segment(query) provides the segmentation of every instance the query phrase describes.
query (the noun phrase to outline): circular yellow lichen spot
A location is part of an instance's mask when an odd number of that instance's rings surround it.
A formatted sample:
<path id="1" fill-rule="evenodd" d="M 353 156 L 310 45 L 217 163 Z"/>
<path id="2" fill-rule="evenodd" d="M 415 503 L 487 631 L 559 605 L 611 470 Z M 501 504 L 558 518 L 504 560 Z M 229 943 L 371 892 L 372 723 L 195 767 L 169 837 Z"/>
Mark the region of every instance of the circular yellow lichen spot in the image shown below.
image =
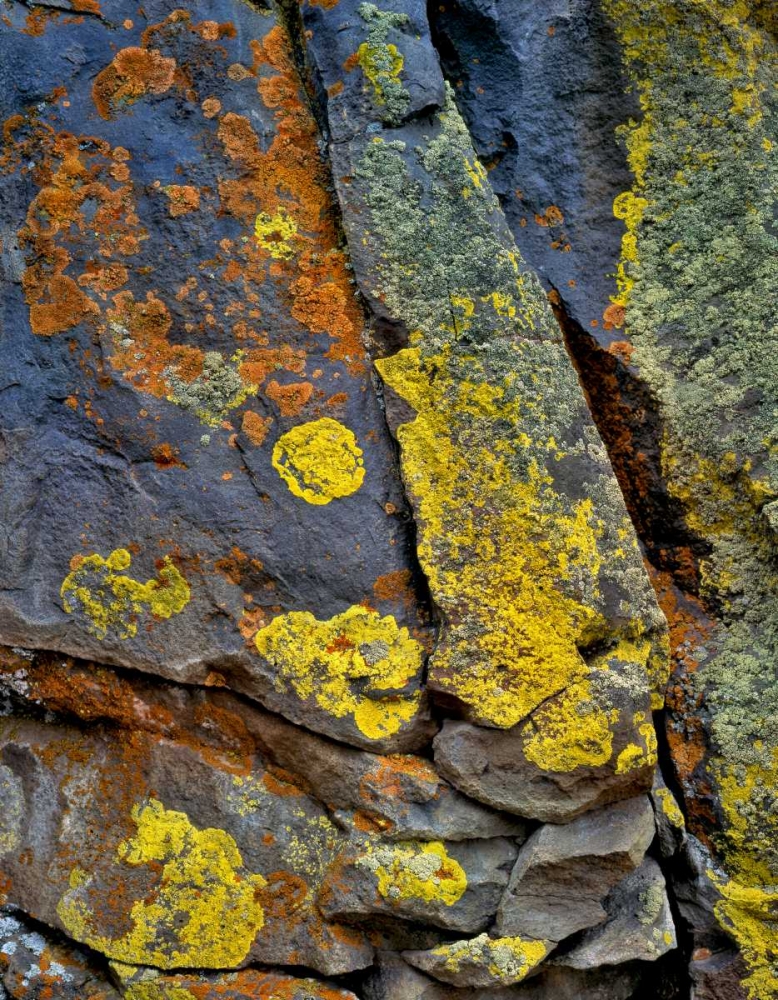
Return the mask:
<path id="1" fill-rule="evenodd" d="M 272 455 L 272 464 L 293 494 L 315 505 L 325 505 L 334 499 L 352 495 L 362 486 L 365 473 L 362 458 L 362 452 L 352 431 L 334 419 L 323 418 L 318 420 L 296 426 L 281 436 L 275 444 Z"/>

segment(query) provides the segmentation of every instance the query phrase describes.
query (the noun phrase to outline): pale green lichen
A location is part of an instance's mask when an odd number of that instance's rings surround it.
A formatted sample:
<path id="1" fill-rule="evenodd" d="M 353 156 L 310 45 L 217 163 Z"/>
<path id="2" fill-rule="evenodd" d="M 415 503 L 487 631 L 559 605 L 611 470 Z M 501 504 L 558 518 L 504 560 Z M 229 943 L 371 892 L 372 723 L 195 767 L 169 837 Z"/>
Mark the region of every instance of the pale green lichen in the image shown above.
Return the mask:
<path id="1" fill-rule="evenodd" d="M 246 385 L 241 378 L 237 366 L 241 359 L 240 352 L 232 357 L 229 362 L 218 352 L 211 351 L 204 354 L 201 373 L 190 381 L 183 380 L 173 368 L 166 368 L 163 374 L 170 389 L 169 400 L 195 414 L 200 421 L 211 427 L 217 427 L 230 410 L 238 406 L 258 390 L 255 385 Z"/>
<path id="2" fill-rule="evenodd" d="M 0 857 L 13 851 L 20 845 L 25 803 L 23 786 L 19 777 L 6 765 L 0 763 L 0 802 L 2 806 L 0 810 Z"/>
<path id="3" fill-rule="evenodd" d="M 369 27 L 367 40 L 360 45 L 357 54 L 358 62 L 371 86 L 375 102 L 385 123 L 391 125 L 399 124 L 407 113 L 410 102 L 410 96 L 400 80 L 404 62 L 403 56 L 397 46 L 387 40 L 392 29 L 401 29 L 408 25 L 409 19 L 406 14 L 384 11 L 371 3 L 362 3 L 359 8 L 359 16 Z"/>
<path id="4" fill-rule="evenodd" d="M 411 152 L 404 142 L 368 141 L 356 171 L 371 215 L 364 239 L 379 246 L 371 289 L 408 327 L 411 347 L 376 364 L 384 380 L 415 412 L 415 418 L 398 428 L 404 475 L 419 521 L 418 552 L 444 620 L 443 636 L 431 660 L 430 683 L 458 697 L 477 721 L 511 727 L 565 689 L 580 696 L 549 720 L 549 736 L 530 747 L 538 765 L 556 769 L 609 761 L 612 715 L 591 696 L 589 667 L 580 649 L 596 643 L 606 647 L 662 631 L 662 622 L 641 566 L 634 533 L 538 280 L 525 271 L 450 95 L 425 146 Z M 607 620 L 601 586 L 603 578 L 624 593 L 617 627 Z M 571 496 L 569 482 L 587 476 L 587 489 Z M 428 183 L 416 179 L 408 162 L 418 159 Z M 645 677 L 647 656 L 641 649 L 640 667 Z"/>
<path id="5" fill-rule="evenodd" d="M 466 873 L 459 863 L 449 855 L 445 845 L 438 841 L 423 842 L 409 841 L 395 844 L 377 845 L 366 844 L 365 852 L 356 862 L 357 866 L 366 869 L 375 875 L 377 891 L 384 899 L 397 902 L 408 899 L 418 899 L 428 902 L 441 902 L 448 906 L 454 905 L 463 895 L 467 887 Z"/>
<path id="6" fill-rule="evenodd" d="M 547 941 L 509 937 L 491 938 L 485 933 L 472 939 L 452 942 L 434 949 L 430 954 L 443 962 L 443 971 L 450 973 L 463 973 L 472 976 L 475 971 L 479 981 L 488 980 L 498 986 L 509 986 L 520 982 L 549 954 L 550 946 Z"/>
<path id="7" fill-rule="evenodd" d="M 778 281 L 778 236 L 774 224 L 778 183 L 778 47 L 772 5 L 744 0 L 645 0 L 606 0 L 605 6 L 623 46 L 627 71 L 639 98 L 642 115 L 623 130 L 635 183 L 613 206 L 625 229 L 617 301 L 626 308 L 626 330 L 634 349 L 632 359 L 658 401 L 663 419 L 662 467 L 671 495 L 683 504 L 690 528 L 710 546 L 700 565 L 700 596 L 719 620 L 700 653 L 695 687 L 710 716 L 711 754 L 705 766 L 718 791 L 725 823 L 718 841 L 734 890 L 720 912 L 730 914 L 752 974 L 746 982 L 753 1000 L 778 996 L 773 893 L 778 883 L 776 753 L 778 749 L 778 589 L 770 511 L 778 496 L 778 315 L 775 292 Z"/>

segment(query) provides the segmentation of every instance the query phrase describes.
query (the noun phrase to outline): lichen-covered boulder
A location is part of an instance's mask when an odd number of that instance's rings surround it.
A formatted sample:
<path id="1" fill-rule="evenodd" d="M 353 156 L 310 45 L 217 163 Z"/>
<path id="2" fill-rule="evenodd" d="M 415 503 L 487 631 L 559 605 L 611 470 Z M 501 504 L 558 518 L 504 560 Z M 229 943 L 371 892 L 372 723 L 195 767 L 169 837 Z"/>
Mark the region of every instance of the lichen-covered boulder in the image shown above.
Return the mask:
<path id="1" fill-rule="evenodd" d="M 25 28 L 25 8 L 17 4 L 3 26 L 12 115 L 6 122 L 3 185 L 10 237 L 4 314 L 7 403 L 3 412 L 5 518 L 14 529 L 3 556 L 0 615 L 3 641 L 90 657 L 198 684 L 213 673 L 293 720 L 358 745 L 403 750 L 423 744 L 427 733 L 420 683 L 428 643 L 400 482 L 362 339 L 364 321 L 333 215 L 328 170 L 317 143 L 317 125 L 295 65 L 291 38 L 275 14 L 228 0 L 204 4 L 152 3 L 140 18 L 121 0 L 107 0 L 99 15 L 69 17 L 55 8 Z"/>

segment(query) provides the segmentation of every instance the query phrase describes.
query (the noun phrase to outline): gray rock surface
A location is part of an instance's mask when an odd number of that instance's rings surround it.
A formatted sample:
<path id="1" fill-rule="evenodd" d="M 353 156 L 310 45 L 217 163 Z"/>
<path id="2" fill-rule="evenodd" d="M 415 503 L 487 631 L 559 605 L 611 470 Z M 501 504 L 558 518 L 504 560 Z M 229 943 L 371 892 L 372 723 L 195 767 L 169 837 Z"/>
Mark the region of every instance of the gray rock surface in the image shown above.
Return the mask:
<path id="1" fill-rule="evenodd" d="M 530 837 L 521 850 L 499 909 L 496 930 L 499 936 L 525 936 L 558 942 L 578 931 L 600 924 L 608 917 L 603 903 L 611 888 L 640 864 L 655 834 L 653 810 L 648 797 L 642 796 L 588 813 L 565 826 L 544 825 Z"/>
<path id="2" fill-rule="evenodd" d="M 518 986 L 469 989 L 455 987 L 433 980 L 407 964 L 399 957 L 383 953 L 378 956 L 377 967 L 370 974 L 363 989 L 364 1000 L 630 1000 L 641 978 L 641 970 L 637 965 L 602 969 L 594 973 L 558 967 L 545 967 L 537 974 Z"/>
<path id="3" fill-rule="evenodd" d="M 677 946 L 676 934 L 667 893 L 665 879 L 659 866 L 652 858 L 646 858 L 643 863 L 614 887 L 603 903 L 608 917 L 604 923 L 585 932 L 577 945 L 553 961 L 568 968 L 593 969 L 604 965 L 611 966 L 637 960 L 653 961 Z"/>

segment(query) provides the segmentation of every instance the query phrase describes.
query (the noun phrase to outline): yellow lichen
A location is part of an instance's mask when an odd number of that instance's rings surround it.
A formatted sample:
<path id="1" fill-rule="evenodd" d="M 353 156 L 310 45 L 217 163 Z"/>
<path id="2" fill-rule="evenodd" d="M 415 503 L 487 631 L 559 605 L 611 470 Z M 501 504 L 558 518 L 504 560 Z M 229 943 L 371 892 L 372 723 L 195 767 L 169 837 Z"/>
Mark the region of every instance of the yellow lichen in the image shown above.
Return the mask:
<path id="1" fill-rule="evenodd" d="M 185 813 L 166 809 L 161 802 L 151 799 L 147 804 L 134 806 L 132 814 L 137 827 L 136 835 L 119 844 L 115 862 L 131 867 L 147 866 L 155 887 L 133 903 L 128 915 L 132 926 L 121 938 L 112 939 L 101 933 L 100 915 L 85 901 L 94 895 L 99 899 L 99 887 L 91 888 L 97 877 L 75 868 L 70 889 L 62 898 L 56 910 L 65 929 L 79 941 L 122 963 L 160 967 L 193 966 L 209 968 L 229 967 L 242 963 L 264 921 L 264 911 L 256 899 L 256 892 L 266 884 L 262 875 L 246 873 L 236 842 L 226 831 L 214 828 L 196 829 Z"/>
<path id="2" fill-rule="evenodd" d="M 145 610 L 156 619 L 167 619 L 181 612 L 190 600 L 190 589 L 186 581 L 169 557 L 165 557 L 157 578 L 142 583 L 120 572 L 131 566 L 131 554 L 125 549 L 116 549 L 105 559 L 96 553 L 85 557 L 77 556 L 71 563 L 71 571 L 64 580 L 60 592 L 66 613 L 82 612 L 89 621 L 88 630 L 101 639 L 105 638 L 109 629 L 114 630 L 121 639 L 137 635 L 138 618 Z"/>
<path id="3" fill-rule="evenodd" d="M 597 607 L 599 573 L 602 557 L 597 543 L 604 529 L 588 497 L 570 504 L 556 493 L 548 464 L 563 454 L 543 428 L 537 399 L 519 399 L 509 376 L 499 385 L 479 373 L 477 356 L 467 360 L 473 381 L 456 378 L 445 353 L 426 361 L 417 347 L 376 363 L 383 379 L 416 410 L 415 420 L 398 428 L 406 479 L 417 503 L 420 523 L 419 555 L 437 601 L 450 625 L 432 659 L 434 682 L 473 708 L 479 719 L 506 728 L 522 720 L 549 698 L 586 680 L 589 670 L 578 648 L 609 633 L 608 625 Z M 469 450 L 463 449 L 455 435 L 464 418 L 476 420 L 481 430 Z M 582 725 L 597 728 L 599 745 L 603 745 L 602 717 L 581 715 Z M 507 434 L 505 428 L 526 427 L 524 434 Z M 536 423 L 542 434 L 533 438 L 527 431 Z M 520 475 L 514 470 L 520 461 L 525 471 Z M 463 620 L 461 605 L 467 605 L 467 620 Z M 440 544 L 448 551 L 442 559 Z"/>
<path id="4" fill-rule="evenodd" d="M 326 505 L 334 499 L 348 496 L 356 492 L 362 485 L 365 473 L 361 450 L 352 431 L 331 417 L 318 420 L 296 426 L 281 436 L 275 444 L 272 455 L 272 464 L 293 494 L 314 505 Z"/>
<path id="5" fill-rule="evenodd" d="M 591 698 L 590 683 L 583 682 L 569 688 L 558 698 L 539 709 L 525 729 L 532 734 L 523 747 L 526 758 L 544 769 L 556 772 L 568 772 L 580 766 L 596 767 L 607 763 L 612 755 L 613 735 L 611 725 L 619 720 L 617 710 L 605 711 Z"/>
<path id="6" fill-rule="evenodd" d="M 423 842 L 410 841 L 396 844 L 373 846 L 368 843 L 365 854 L 359 859 L 359 865 L 373 872 L 377 880 L 377 891 L 384 899 L 398 901 L 408 899 L 420 899 L 426 902 L 441 902 L 448 906 L 454 905 L 463 895 L 467 887 L 467 878 L 465 872 L 456 860 L 450 857 L 444 844 L 439 841 Z"/>
<path id="7" fill-rule="evenodd" d="M 724 881 L 709 873 L 716 882 L 722 897 L 715 907 L 716 916 L 723 925 L 728 928 L 740 947 L 750 973 L 743 981 L 750 1000 L 767 1000 L 778 995 L 778 975 L 775 964 L 778 953 L 778 892 L 768 892 L 761 888 L 744 886 L 735 881 Z"/>
<path id="8" fill-rule="evenodd" d="M 679 829 L 685 829 L 685 822 L 683 814 L 675 798 L 668 788 L 664 787 L 658 787 L 654 794 L 659 801 L 661 806 L 662 812 L 667 818 L 671 825 Z"/>
<path id="9" fill-rule="evenodd" d="M 643 767 L 653 767 L 658 759 L 656 734 L 652 723 L 646 720 L 645 713 L 638 712 L 633 715 L 633 725 L 640 738 L 640 742 L 634 742 L 627 745 L 621 752 L 617 760 L 616 773 L 621 774 Z"/>
<path id="10" fill-rule="evenodd" d="M 357 61 L 366 77 L 372 85 L 376 102 L 383 105 L 386 101 L 386 90 L 400 86 L 400 78 L 405 60 L 395 44 L 374 45 L 364 41 L 357 50 Z"/>
<path id="11" fill-rule="evenodd" d="M 432 955 L 443 958 L 445 969 L 453 973 L 473 967 L 485 968 L 497 983 L 508 985 L 520 982 L 545 958 L 549 951 L 549 945 L 546 941 L 511 937 L 491 938 L 485 933 L 471 940 L 453 942 L 433 949 Z"/>
<path id="12" fill-rule="evenodd" d="M 281 260 L 288 259 L 294 256 L 295 251 L 290 241 L 297 233 L 297 224 L 284 207 L 279 207 L 272 216 L 264 212 L 258 214 L 255 221 L 255 235 L 259 245 L 269 253 L 273 258 Z"/>
<path id="13" fill-rule="evenodd" d="M 275 683 L 278 691 L 286 692 L 290 686 L 300 699 L 313 698 L 320 708 L 338 719 L 351 714 L 359 731 L 372 740 L 394 735 L 415 713 L 419 704 L 419 693 L 401 696 L 396 693 L 416 681 L 420 674 L 423 657 L 422 646 L 391 616 L 381 617 L 375 612 L 360 606 L 354 606 L 326 621 L 320 621 L 308 612 L 292 612 L 278 617 L 255 635 L 256 650 L 277 669 Z"/>

